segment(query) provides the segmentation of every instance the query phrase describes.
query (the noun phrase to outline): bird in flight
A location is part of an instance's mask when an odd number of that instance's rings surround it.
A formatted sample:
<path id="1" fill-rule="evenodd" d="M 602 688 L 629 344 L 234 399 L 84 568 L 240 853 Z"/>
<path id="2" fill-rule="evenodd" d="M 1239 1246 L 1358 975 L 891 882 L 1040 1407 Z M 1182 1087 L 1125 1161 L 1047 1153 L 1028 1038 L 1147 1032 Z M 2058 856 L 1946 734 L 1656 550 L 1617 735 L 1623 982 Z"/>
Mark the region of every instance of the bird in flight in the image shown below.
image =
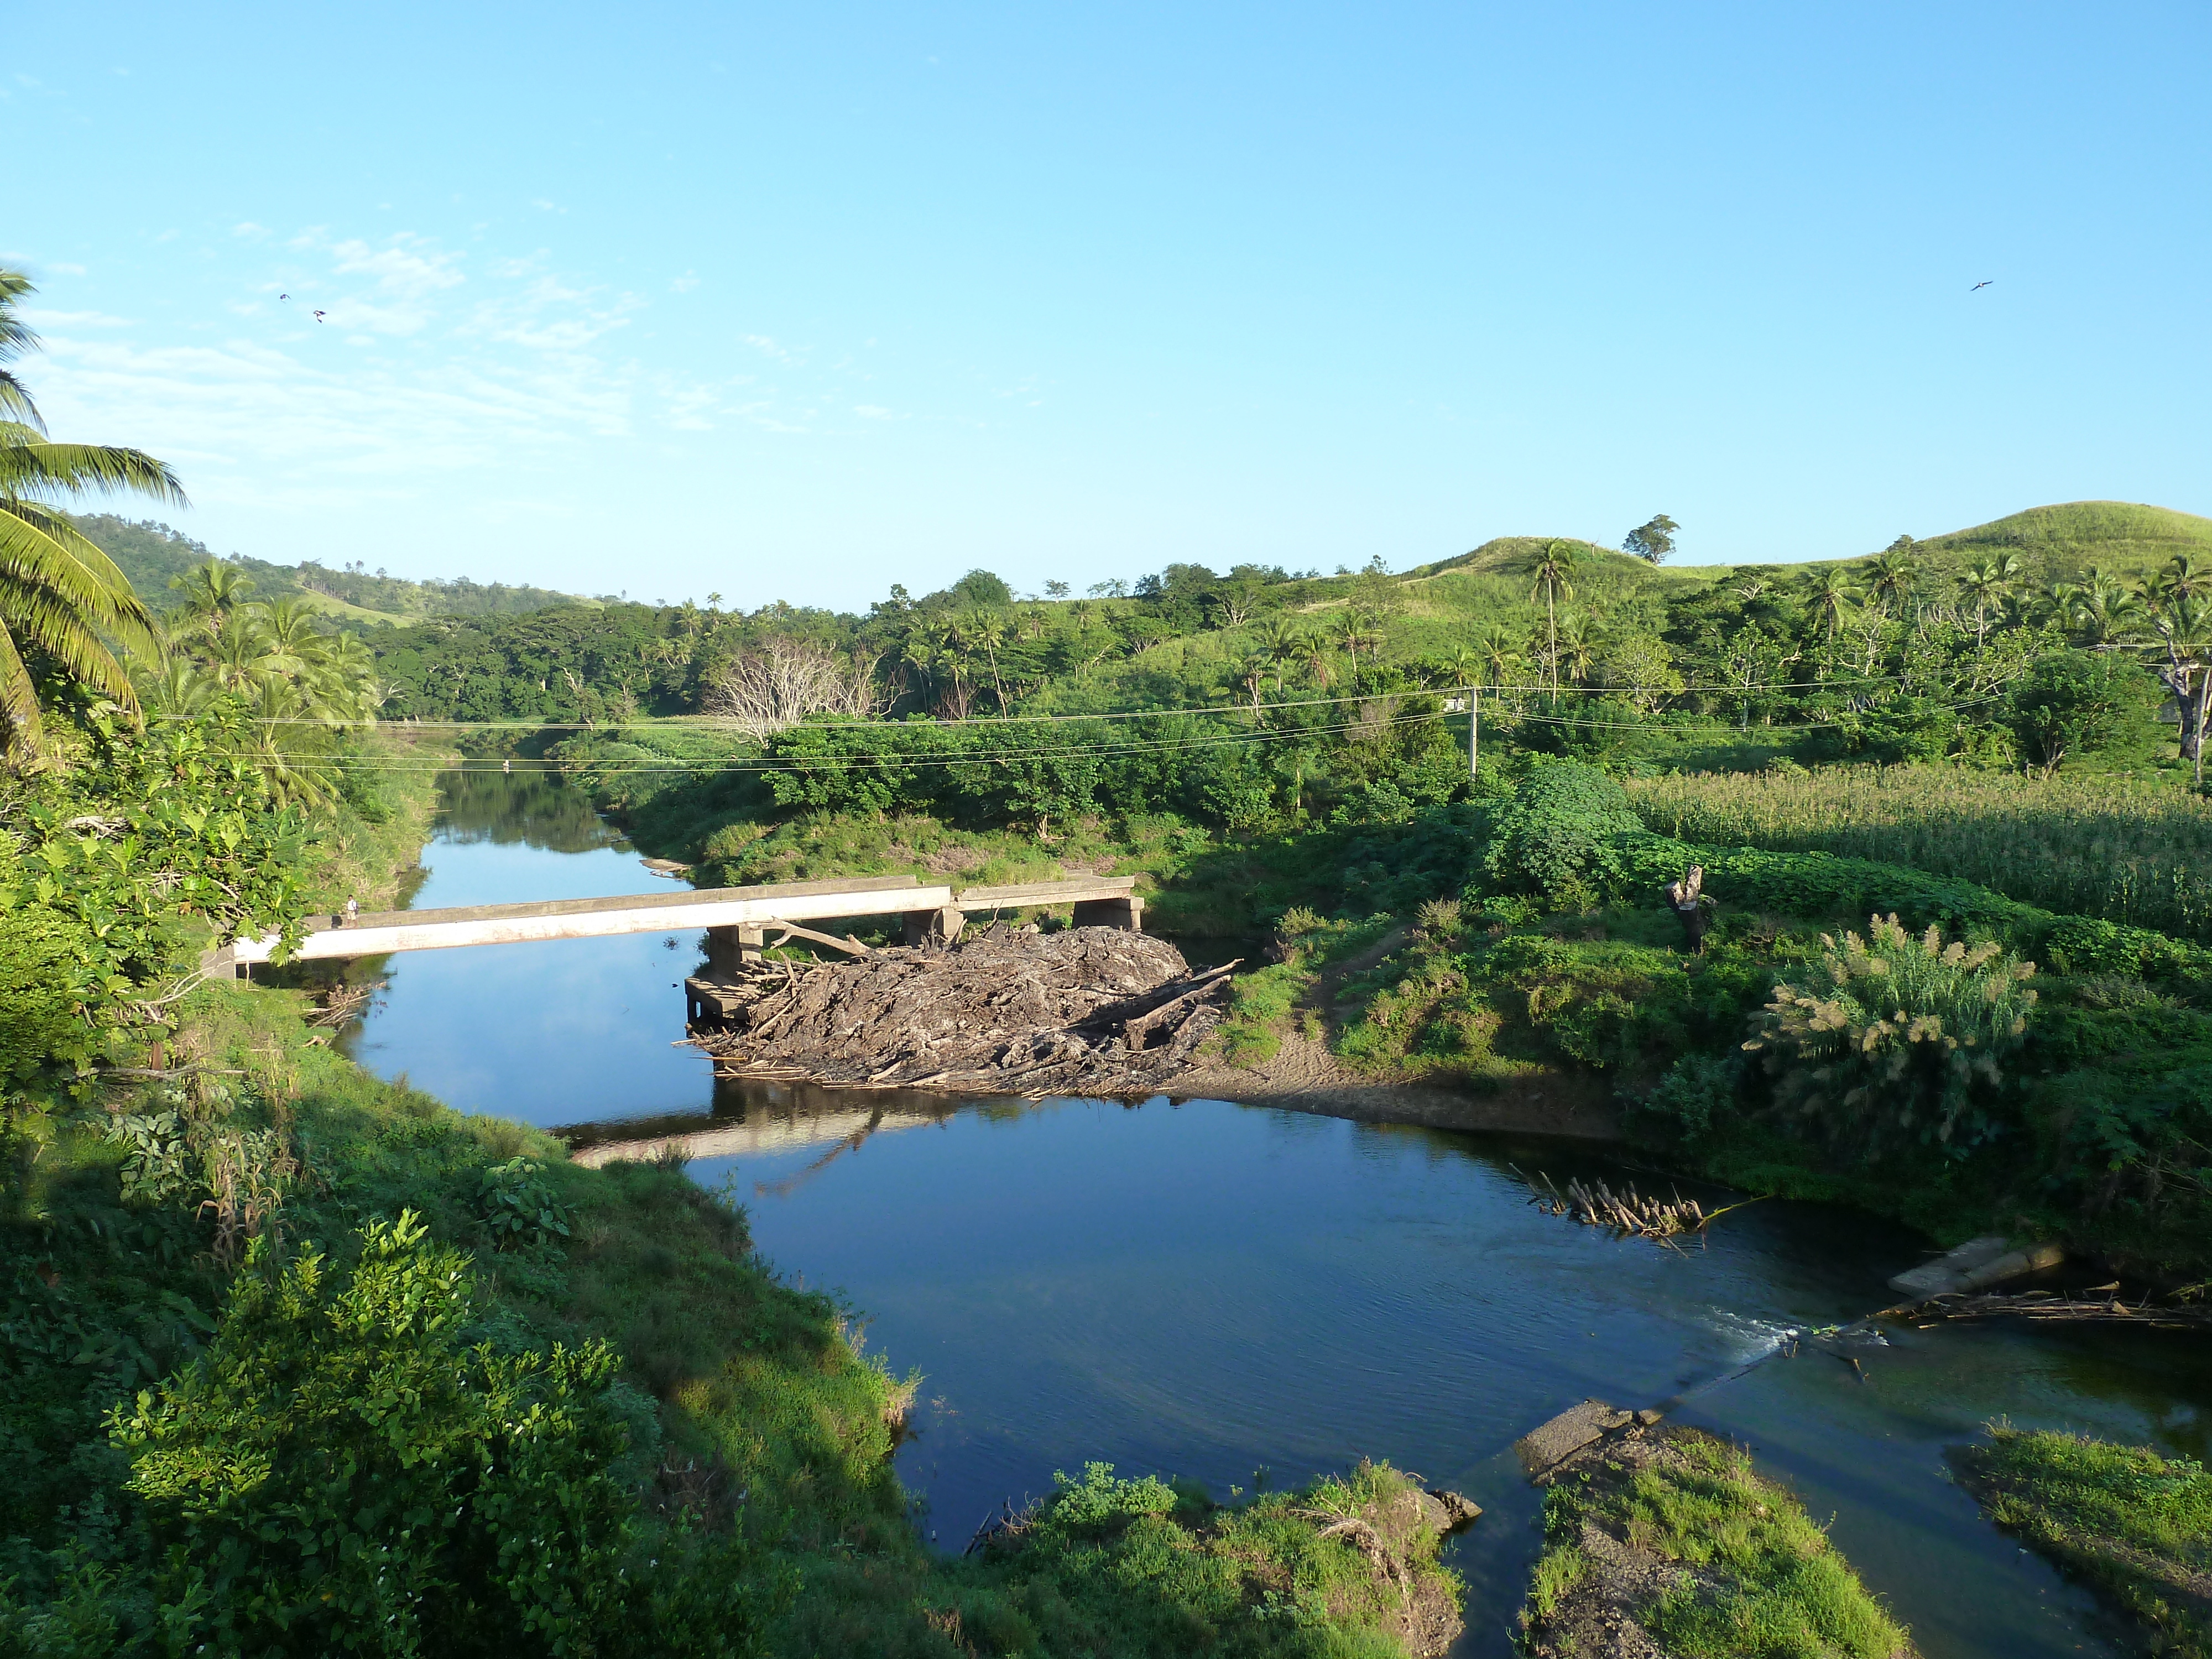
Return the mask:
<path id="1" fill-rule="evenodd" d="M 1987 279 L 1974 285 L 1969 291 L 1972 292 L 1992 284 L 1994 279 Z"/>
<path id="2" fill-rule="evenodd" d="M 316 310 L 312 313 L 319 323 L 326 321 L 326 313 L 321 310 Z"/>
<path id="3" fill-rule="evenodd" d="M 281 301 L 289 301 L 289 293 L 280 293 L 279 298 Z"/>

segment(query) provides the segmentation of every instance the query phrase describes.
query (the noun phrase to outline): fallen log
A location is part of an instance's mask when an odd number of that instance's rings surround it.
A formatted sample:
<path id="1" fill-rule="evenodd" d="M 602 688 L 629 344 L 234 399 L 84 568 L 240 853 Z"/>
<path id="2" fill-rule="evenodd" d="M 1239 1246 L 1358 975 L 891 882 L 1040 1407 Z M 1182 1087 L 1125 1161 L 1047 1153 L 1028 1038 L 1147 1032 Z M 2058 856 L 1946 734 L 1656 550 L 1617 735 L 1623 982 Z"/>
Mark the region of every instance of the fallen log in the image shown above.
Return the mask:
<path id="1" fill-rule="evenodd" d="M 2203 1304 L 2153 1304 L 2147 1296 L 2131 1305 L 2116 1295 L 2096 1298 L 2069 1297 L 2045 1291 L 2008 1294 L 1946 1293 L 1899 1310 L 1901 1315 L 1934 1320 L 1969 1320 L 2007 1316 L 2038 1322 L 2098 1322 L 2131 1325 L 2139 1328 L 2212 1333 L 2212 1306 Z"/>

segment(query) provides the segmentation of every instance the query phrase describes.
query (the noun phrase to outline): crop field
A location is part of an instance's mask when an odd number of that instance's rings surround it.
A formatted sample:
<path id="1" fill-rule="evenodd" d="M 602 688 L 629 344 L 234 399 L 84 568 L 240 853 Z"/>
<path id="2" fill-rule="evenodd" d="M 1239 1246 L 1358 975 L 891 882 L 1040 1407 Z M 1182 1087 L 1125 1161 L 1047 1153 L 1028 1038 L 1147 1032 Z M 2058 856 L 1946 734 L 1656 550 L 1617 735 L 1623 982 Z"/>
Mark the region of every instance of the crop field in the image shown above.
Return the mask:
<path id="1" fill-rule="evenodd" d="M 2021 901 L 2212 943 L 2212 802 L 2163 781 L 2116 775 L 2058 775 L 2049 780 L 1937 767 L 1854 767 L 1798 773 L 1673 775 L 1628 783 L 1635 807 L 1652 830 L 1691 841 L 1788 851 L 1822 851 L 1905 865 L 1982 884 Z"/>

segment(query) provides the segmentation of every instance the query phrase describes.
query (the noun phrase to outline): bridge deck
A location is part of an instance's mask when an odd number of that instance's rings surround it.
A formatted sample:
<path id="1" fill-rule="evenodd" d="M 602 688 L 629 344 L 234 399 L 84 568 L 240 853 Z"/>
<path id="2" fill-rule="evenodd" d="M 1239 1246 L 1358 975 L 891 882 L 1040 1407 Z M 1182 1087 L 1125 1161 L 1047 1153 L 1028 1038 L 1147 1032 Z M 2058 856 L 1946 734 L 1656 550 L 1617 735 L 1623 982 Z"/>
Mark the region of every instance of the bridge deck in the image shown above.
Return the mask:
<path id="1" fill-rule="evenodd" d="M 748 927 L 776 922 L 937 912 L 950 907 L 965 913 L 1132 899 L 1133 878 L 1096 877 L 962 890 L 892 877 L 765 884 L 726 889 L 380 913 L 329 917 L 330 925 L 310 931 L 292 954 L 293 960 L 337 959 L 409 951 L 706 928 Z M 211 970 L 270 960 L 277 941 L 274 937 L 239 939 L 208 960 Z"/>

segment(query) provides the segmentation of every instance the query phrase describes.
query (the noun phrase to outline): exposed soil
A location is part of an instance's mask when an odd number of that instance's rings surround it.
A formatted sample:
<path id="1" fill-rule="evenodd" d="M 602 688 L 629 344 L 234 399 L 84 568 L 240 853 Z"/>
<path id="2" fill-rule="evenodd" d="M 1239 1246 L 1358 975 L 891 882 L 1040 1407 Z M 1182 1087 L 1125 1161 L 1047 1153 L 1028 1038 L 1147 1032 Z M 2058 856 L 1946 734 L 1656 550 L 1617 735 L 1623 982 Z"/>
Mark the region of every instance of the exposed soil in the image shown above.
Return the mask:
<path id="1" fill-rule="evenodd" d="M 1170 1087 L 1175 1095 L 1266 1105 L 1358 1121 L 1609 1140 L 1619 1138 L 1618 1117 L 1610 1087 L 1603 1079 L 1547 1073 L 1481 1088 L 1421 1080 L 1383 1080 L 1349 1069 L 1320 1042 L 1295 1030 L 1285 1033 L 1274 1055 L 1249 1067 L 1207 1060 L 1176 1076 Z"/>
<path id="2" fill-rule="evenodd" d="M 902 947 L 811 965 L 768 961 L 750 964 L 718 988 L 726 1021 L 694 1035 L 724 1073 L 805 1078 L 824 1083 L 1014 1093 L 1142 1097 L 1163 1091 L 1188 1068 L 1192 1053 L 1217 1024 L 1230 981 L 1224 969 L 1194 975 L 1180 952 L 1164 940 L 1112 927 L 1080 927 L 1045 934 L 996 922 L 944 947 Z"/>

